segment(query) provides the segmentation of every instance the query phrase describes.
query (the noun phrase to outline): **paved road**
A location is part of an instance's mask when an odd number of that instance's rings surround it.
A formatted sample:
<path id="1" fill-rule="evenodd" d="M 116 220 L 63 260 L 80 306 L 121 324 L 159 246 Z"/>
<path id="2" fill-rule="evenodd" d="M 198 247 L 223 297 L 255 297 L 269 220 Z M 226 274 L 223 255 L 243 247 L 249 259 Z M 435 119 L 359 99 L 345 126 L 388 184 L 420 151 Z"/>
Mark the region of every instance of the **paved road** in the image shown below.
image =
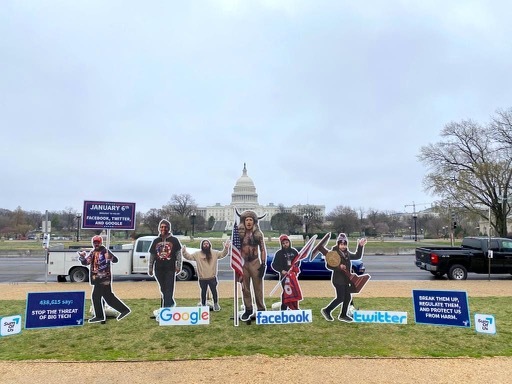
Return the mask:
<path id="1" fill-rule="evenodd" d="M 430 273 L 418 269 L 414 264 L 414 255 L 368 255 L 363 258 L 366 267 L 366 271 L 372 276 L 372 280 L 431 280 L 435 278 Z M 15 282 L 56 282 L 56 276 L 46 276 L 46 266 L 44 257 L 2 257 L 0 260 L 0 283 Z M 229 266 L 229 261 L 226 257 L 219 262 L 219 280 L 229 280 L 233 278 L 232 271 Z M 115 281 L 140 280 L 152 280 L 151 276 L 141 275 L 140 276 L 120 277 L 115 277 Z M 468 274 L 468 280 L 487 280 L 489 275 Z M 512 278 L 511 275 L 491 275 L 491 280 L 508 280 Z"/>

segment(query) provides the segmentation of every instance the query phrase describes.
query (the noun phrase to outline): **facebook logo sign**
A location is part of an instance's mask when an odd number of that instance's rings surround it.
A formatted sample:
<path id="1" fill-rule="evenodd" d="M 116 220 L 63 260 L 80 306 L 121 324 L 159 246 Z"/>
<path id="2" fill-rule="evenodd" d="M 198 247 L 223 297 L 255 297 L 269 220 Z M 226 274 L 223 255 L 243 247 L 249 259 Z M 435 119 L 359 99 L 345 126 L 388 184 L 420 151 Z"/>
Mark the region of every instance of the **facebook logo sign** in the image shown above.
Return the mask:
<path id="1" fill-rule="evenodd" d="M 289 324 L 308 323 L 312 322 L 312 315 L 311 310 L 290 310 L 288 311 L 258 311 L 256 317 L 256 324 L 260 325 L 273 324 Z"/>

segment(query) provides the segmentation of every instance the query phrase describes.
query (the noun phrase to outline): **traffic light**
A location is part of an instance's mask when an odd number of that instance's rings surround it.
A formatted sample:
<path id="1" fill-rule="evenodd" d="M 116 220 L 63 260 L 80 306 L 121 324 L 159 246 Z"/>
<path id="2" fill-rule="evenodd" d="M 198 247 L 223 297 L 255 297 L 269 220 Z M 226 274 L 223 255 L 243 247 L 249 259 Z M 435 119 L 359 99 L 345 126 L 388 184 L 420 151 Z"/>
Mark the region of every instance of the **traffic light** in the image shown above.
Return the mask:
<path id="1" fill-rule="evenodd" d="M 455 230 L 457 228 L 457 224 L 455 216 L 455 212 L 451 212 L 452 224 L 452 228 Z"/>

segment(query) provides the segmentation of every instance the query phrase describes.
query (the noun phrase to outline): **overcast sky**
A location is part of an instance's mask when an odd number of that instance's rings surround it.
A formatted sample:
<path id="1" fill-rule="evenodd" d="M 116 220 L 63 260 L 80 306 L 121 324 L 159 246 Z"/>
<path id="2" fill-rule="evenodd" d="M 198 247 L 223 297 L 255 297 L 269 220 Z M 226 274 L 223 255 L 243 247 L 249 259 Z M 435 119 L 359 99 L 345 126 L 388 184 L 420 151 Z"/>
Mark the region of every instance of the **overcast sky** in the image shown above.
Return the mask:
<path id="1" fill-rule="evenodd" d="M 206 1 L 3 0 L 0 9 L 0 127 L 0 208 L 45 211 L 71 208 L 81 212 L 84 200 L 134 202 L 139 212 L 166 205 L 173 194 L 189 193 L 199 205 L 229 204 L 236 180 L 241 176 L 244 162 L 256 186 L 260 204 L 324 204 L 328 213 L 338 205 L 386 211 L 411 211 L 437 199 L 424 191 L 422 182 L 427 169 L 416 159 L 421 147 L 441 140 L 439 133 L 448 122 L 470 119 L 486 124 L 497 109 L 512 108 L 512 43 L 512 1 L 430 1 L 214 0 Z"/>

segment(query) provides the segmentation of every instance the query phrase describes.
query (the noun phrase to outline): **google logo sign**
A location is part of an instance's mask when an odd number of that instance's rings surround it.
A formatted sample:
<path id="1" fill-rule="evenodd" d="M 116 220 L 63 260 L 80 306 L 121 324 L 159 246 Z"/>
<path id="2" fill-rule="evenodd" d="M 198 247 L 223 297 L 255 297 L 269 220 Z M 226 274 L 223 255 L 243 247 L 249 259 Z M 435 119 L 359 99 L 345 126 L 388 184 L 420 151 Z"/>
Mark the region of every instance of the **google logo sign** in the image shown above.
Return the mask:
<path id="1" fill-rule="evenodd" d="M 198 307 L 183 307 L 161 308 L 158 317 L 159 325 L 200 325 L 209 324 L 210 317 L 209 310 L 209 306 L 202 306 Z"/>

